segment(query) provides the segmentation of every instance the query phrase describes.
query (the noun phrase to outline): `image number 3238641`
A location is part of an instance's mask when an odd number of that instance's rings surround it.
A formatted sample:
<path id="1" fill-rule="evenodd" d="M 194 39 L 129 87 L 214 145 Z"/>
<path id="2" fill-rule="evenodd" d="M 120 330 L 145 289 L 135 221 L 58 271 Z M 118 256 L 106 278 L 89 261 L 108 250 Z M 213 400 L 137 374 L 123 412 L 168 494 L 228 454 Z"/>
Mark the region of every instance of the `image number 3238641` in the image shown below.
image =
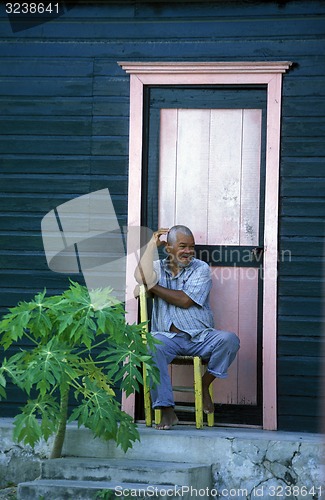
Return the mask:
<path id="1" fill-rule="evenodd" d="M 13 33 L 31 28 L 51 21 L 63 15 L 73 8 L 78 4 L 78 0 L 71 2 L 60 0 L 61 1 L 28 2 L 24 1 L 18 2 L 6 2 L 4 7 L 8 17 L 11 27 Z"/>
<path id="2" fill-rule="evenodd" d="M 32 14 L 39 15 L 44 14 L 49 15 L 56 14 L 60 14 L 60 8 L 63 8 L 58 1 L 57 3 L 51 2 L 40 3 L 33 2 L 29 3 L 25 2 L 8 2 L 5 4 L 6 12 L 7 14 L 20 15 L 34 15 Z"/>

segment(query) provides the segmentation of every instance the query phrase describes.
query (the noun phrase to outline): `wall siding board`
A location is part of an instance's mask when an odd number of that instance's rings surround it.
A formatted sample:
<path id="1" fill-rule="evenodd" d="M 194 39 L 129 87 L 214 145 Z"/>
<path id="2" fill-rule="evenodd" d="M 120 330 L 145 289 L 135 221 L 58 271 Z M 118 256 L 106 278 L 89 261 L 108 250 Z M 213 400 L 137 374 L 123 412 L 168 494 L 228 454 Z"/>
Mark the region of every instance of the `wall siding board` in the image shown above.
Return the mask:
<path id="1" fill-rule="evenodd" d="M 42 136 L 42 138 L 35 136 L 19 136 L 3 135 L 0 139 L 0 154 L 43 154 L 56 154 L 59 152 L 66 155 L 81 154 L 89 155 L 91 152 L 91 138 L 86 136 L 80 137 L 68 137 Z"/>
<path id="2" fill-rule="evenodd" d="M 278 351 L 279 357 L 284 356 L 300 356 L 319 357 L 319 350 L 320 344 L 323 349 L 324 347 L 324 340 L 321 341 L 317 338 L 312 338 L 304 337 L 306 338 L 279 336 L 279 347 Z"/>
<path id="3" fill-rule="evenodd" d="M 297 3 L 294 5 L 287 3 L 285 13 L 279 3 L 268 2 L 261 7 L 257 1 L 255 6 L 241 0 L 234 2 L 229 2 L 225 1 L 216 3 L 210 2 L 207 6 L 205 12 L 206 16 L 211 15 L 220 17 L 239 16 L 243 18 L 250 16 L 257 18 L 260 16 L 295 15 L 311 15 L 310 7 L 305 3 Z M 184 10 L 183 3 L 167 3 L 162 0 L 155 0 L 155 2 L 145 1 L 136 1 L 136 16 L 147 17 L 159 17 L 168 16 L 174 18 L 182 17 L 191 18 L 195 18 L 202 15 L 201 5 L 196 2 L 190 1 L 190 8 Z M 325 13 L 324 3 L 318 2 L 313 11 L 313 15 Z M 245 3 L 245 9 L 242 8 Z"/>
<path id="4" fill-rule="evenodd" d="M 97 136 L 92 138 L 92 146 L 91 151 L 93 155 L 106 155 L 110 154 L 118 156 L 123 156 L 127 155 L 128 151 L 128 142 L 126 137 L 123 141 L 120 137 L 101 136 Z"/>
<path id="5" fill-rule="evenodd" d="M 317 431 L 320 363 L 324 325 L 321 303 L 324 225 L 325 89 L 325 3 L 314 0 L 255 2 L 190 2 L 152 1 L 98 2 L 87 5 L 79 5 L 54 21 L 13 34 L 4 9 L 4 4 L 0 5 L 0 257 L 0 311 L 32 296 L 45 286 L 52 293 L 58 293 L 68 285 L 68 276 L 54 273 L 48 269 L 42 244 L 40 222 L 49 210 L 77 196 L 99 189 L 109 188 L 120 225 L 126 225 L 127 201 L 129 100 L 129 78 L 116 62 L 122 60 L 145 61 L 294 61 L 293 68 L 283 77 L 282 134 L 281 153 L 279 261 L 278 378 L 278 406 L 279 428 L 301 431 Z M 12 400 L 5 405 L 6 415 L 13 415 L 23 399 L 12 390 Z"/>
<path id="6" fill-rule="evenodd" d="M 317 76 L 301 77 L 300 76 L 298 80 L 293 74 L 284 81 L 283 87 L 283 95 L 284 97 L 288 96 L 293 97 L 300 97 L 317 96 L 322 93 L 322 88 L 324 85 L 324 75 Z"/>
<path id="7" fill-rule="evenodd" d="M 0 121 L 0 130 L 4 130 L 5 132 L 4 136 L 11 135 L 17 136 L 20 135 L 33 135 L 42 136 L 46 135 L 57 136 L 83 136 L 91 134 L 92 122 L 91 117 L 68 118 L 63 116 L 64 117 L 25 117 L 23 118 L 19 116 L 1 116 Z"/>
<path id="8" fill-rule="evenodd" d="M 232 38 L 218 39 L 217 30 L 214 37 L 205 36 L 204 31 L 200 39 L 191 39 L 188 32 L 183 38 L 181 50 L 178 36 L 170 40 L 152 40 L 148 36 L 146 40 L 126 39 L 117 43 L 109 37 L 108 29 L 104 37 L 105 43 L 100 43 L 87 39 L 71 40 L 67 41 L 60 39 L 58 44 L 52 43 L 60 38 L 55 36 L 51 40 L 48 34 L 32 41 L 25 38 L 22 43 L 18 39 L 11 40 L 13 34 L 9 32 L 0 45 L 0 57 L 11 58 L 26 58 L 32 57 L 45 59 L 55 57 L 74 59 L 82 56 L 86 58 L 93 58 L 96 63 L 109 57 L 113 69 L 112 76 L 117 75 L 125 78 L 125 73 L 119 66 L 113 67 L 116 60 L 126 59 L 125 55 L 131 60 L 193 60 L 194 56 L 203 60 L 248 60 L 286 60 L 289 54 L 292 60 L 297 62 L 293 71 L 300 71 L 301 65 L 310 57 L 317 58 L 325 53 L 325 40 L 323 35 L 309 38 L 302 23 L 300 39 L 304 43 L 297 43 L 297 37 L 291 39 L 287 35 L 283 44 L 283 39 L 269 38 L 265 32 L 260 38 L 252 40 L 249 34 L 242 33 L 242 38 L 238 45 L 238 39 L 233 40 Z M 143 28 L 143 38 L 147 37 Z M 80 29 L 82 33 L 82 25 Z"/>
<path id="9" fill-rule="evenodd" d="M 324 158 L 320 157 L 298 158 L 282 157 L 281 164 L 281 171 L 287 179 L 290 177 L 306 178 L 311 177 L 318 177 L 323 178 L 324 168 Z M 301 192 L 299 197 L 303 199 Z"/>
<path id="10" fill-rule="evenodd" d="M 298 237 L 284 237 L 281 239 L 280 250 L 280 258 L 284 260 L 290 256 L 294 255 L 299 256 L 319 256 L 323 254 L 324 245 L 323 238 L 311 237 L 302 237 L 301 239 Z"/>
<path id="11" fill-rule="evenodd" d="M 303 297 L 307 295 L 311 297 L 315 297 L 322 298 L 325 285 L 325 280 L 320 280 L 316 278 L 306 278 L 299 275 L 299 281 L 297 284 L 297 276 L 291 278 L 285 277 L 279 279 L 281 295 L 295 296 L 299 297 Z"/>
<path id="12" fill-rule="evenodd" d="M 308 137 L 324 137 L 325 133 L 325 121 L 323 118 L 307 117 L 299 119 L 295 117 L 291 117 L 289 118 L 284 118 L 282 121 L 282 134 L 286 137 L 295 137 L 299 136 Z"/>
<path id="13" fill-rule="evenodd" d="M 119 192 L 124 192 L 125 190 L 121 188 L 121 182 L 124 186 L 127 177 L 121 175 L 119 179 L 116 175 L 112 178 L 107 174 L 106 176 L 96 175 L 89 176 L 89 171 L 87 168 L 86 171 L 74 176 L 67 175 L 45 174 L 42 175 L 25 173 L 18 176 L 14 174 L 3 174 L 2 193 L 8 192 L 23 193 L 39 193 L 58 191 L 62 193 L 74 193 L 87 192 L 91 183 L 94 188 L 104 182 L 112 183 L 110 187 L 113 194 Z"/>
<path id="14" fill-rule="evenodd" d="M 122 118 L 116 117 L 112 118 L 109 116 L 104 116 L 102 117 L 97 117 L 93 118 L 93 134 L 96 136 L 117 136 L 122 142 L 122 136 L 126 136 L 125 142 L 128 144 L 128 137 L 129 125 L 127 117 L 120 117 Z"/>
<path id="15" fill-rule="evenodd" d="M 281 271 L 284 276 L 289 277 L 287 276 L 295 277 L 299 276 L 300 278 L 304 276 L 312 276 L 316 277 L 317 273 L 322 267 L 325 262 L 325 259 L 320 257 L 308 257 L 310 258 L 302 257 L 292 257 L 286 261 L 281 263 Z"/>
<path id="16" fill-rule="evenodd" d="M 315 358 L 311 356 L 301 355 L 303 356 L 279 356 L 278 362 L 278 366 L 279 376 L 285 375 L 286 376 L 293 376 L 293 374 L 299 376 L 303 376 L 306 374 L 306 370 L 308 371 L 308 375 L 312 377 L 320 377 L 321 373 L 320 367 L 318 363 L 315 363 Z M 310 392 L 304 395 L 312 399 L 314 395 Z M 308 365 L 314 365 L 311 367 Z M 280 397 L 284 397 L 284 395 Z"/>
<path id="17" fill-rule="evenodd" d="M 283 217 L 281 222 L 280 229 L 280 234 L 284 236 L 299 236 L 304 237 L 312 236 L 312 237 L 316 236 L 323 237 L 324 235 L 324 222 L 321 217 L 317 218 L 305 217 Z"/>
<path id="18" fill-rule="evenodd" d="M 62 284 L 62 276 L 58 273 L 48 273 L 46 269 L 46 271 L 38 270 L 38 271 L 27 269 L 28 270 L 7 269 L 9 270 L 0 272 L 0 287 L 4 288 L 8 287 L 8 282 L 15 282 L 16 287 L 22 288 L 27 288 L 28 283 L 28 288 L 32 288 L 41 290 L 50 286 L 50 288 L 55 288 L 59 289 Z"/>
<path id="19" fill-rule="evenodd" d="M 323 308 L 320 299 L 316 297 L 303 297 L 283 296 L 279 295 L 278 308 L 279 315 L 287 315 L 306 316 L 322 318 L 323 314 Z"/>
<path id="20" fill-rule="evenodd" d="M 41 61 L 30 53 L 31 57 L 25 58 L 16 57 L 13 59 L 6 57 L 0 57 L 0 77 L 24 77 L 30 78 L 32 74 L 35 77 L 49 77 L 51 76 L 56 78 L 61 77 L 79 77 L 83 78 L 87 77 L 92 78 L 94 70 L 93 65 L 93 58 L 72 58 L 70 64 L 63 64 L 62 59 L 53 57 Z"/>
<path id="21" fill-rule="evenodd" d="M 103 96 L 119 96 L 127 94 L 129 87 L 129 78 L 112 78 L 111 76 L 107 77 L 101 76 L 101 77 L 97 76 L 94 80 L 94 84 L 93 91 L 94 95 Z"/>
<path id="22" fill-rule="evenodd" d="M 320 156 L 325 156 L 325 148 L 324 137 L 317 136 L 315 137 L 304 137 L 303 143 L 299 137 L 284 137 L 282 144 L 281 152 L 283 156 L 298 157 L 307 157 Z M 325 79 L 324 82 L 325 85 Z"/>
<path id="23" fill-rule="evenodd" d="M 92 98 L 88 97 L 83 97 L 82 99 L 73 97 L 48 97 L 47 99 L 36 97 L 15 96 L 15 100 L 0 96 L 0 112 L 2 117 L 3 115 L 10 116 L 36 117 L 45 116 L 59 116 L 64 117 L 79 116 L 81 117 L 90 116 L 92 111 Z"/>
<path id="24" fill-rule="evenodd" d="M 325 213 L 325 200 L 320 197 L 318 198 L 309 198 L 305 199 L 297 197 L 295 198 L 284 198 L 281 208 L 281 215 L 286 216 L 290 216 L 299 215 L 302 217 L 307 213 L 311 216 L 318 217 L 320 213 Z M 315 179 L 312 183 L 317 184 L 318 180 Z"/>
<path id="25" fill-rule="evenodd" d="M 19 155 L 18 159 L 16 155 L 3 155 L 0 160 L 1 173 L 16 174 L 26 173 L 33 174 L 40 174 L 46 172 L 53 174 L 64 174 L 68 172 L 71 175 L 86 171 L 90 172 L 92 156 L 81 156 L 75 155 L 71 158 L 65 155 Z"/>
<path id="26" fill-rule="evenodd" d="M 129 117 L 129 98 L 121 98 L 120 101 L 117 97 L 114 101 L 114 97 L 107 98 L 100 96 L 94 96 L 93 101 L 93 114 L 96 116 L 109 116 L 113 117 L 117 116 L 118 117 L 122 116 Z"/>
<path id="27" fill-rule="evenodd" d="M 325 96 L 321 95 L 318 97 L 313 97 L 307 96 L 303 99 L 285 99 L 283 102 L 282 112 L 283 116 L 292 117 L 306 117 L 304 116 L 313 117 L 320 117 L 322 120 L 324 116 Z"/>
<path id="28" fill-rule="evenodd" d="M 28 233 L 21 233 L 18 231 L 12 232 L 14 231 L 0 231 L 0 248 L 5 248 L 6 246 L 7 251 L 20 250 L 18 249 L 25 248 L 26 251 L 32 251 L 34 252 L 42 248 L 42 240 L 38 230 L 34 234 L 30 232 Z M 3 265 L 0 270 L 4 270 Z"/>
<path id="29" fill-rule="evenodd" d="M 285 316 L 281 315 L 279 316 L 278 325 L 278 335 L 297 335 L 297 337 L 303 336 L 307 336 L 322 337 L 324 330 L 325 326 L 325 322 L 323 318 L 300 316 L 291 316 L 287 313 Z"/>
<path id="30" fill-rule="evenodd" d="M 283 414 L 290 416 L 300 415 L 304 416 L 313 417 L 318 414 L 319 410 L 319 402 L 310 397 L 294 397 L 286 399 L 279 398 L 283 409 Z"/>
<path id="31" fill-rule="evenodd" d="M 324 178 L 320 177 L 311 177 L 305 178 L 307 177 L 298 178 L 300 177 L 291 177 L 283 180 L 281 190 L 282 188 L 281 194 L 285 197 L 289 196 L 292 197 L 301 195 L 303 192 L 302 201 L 306 197 L 314 197 L 324 198 L 325 186 L 325 182 Z M 317 148 L 316 146 L 311 154 L 316 154 Z M 320 154 L 322 154 L 322 149 L 324 148 L 319 148 Z"/>
<path id="32" fill-rule="evenodd" d="M 0 81 L 0 92 L 2 96 L 14 97 L 15 96 L 53 96 L 62 95 L 62 97 L 74 96 L 88 96 L 92 95 L 92 78 L 86 78 L 44 77 L 24 77 L 23 79 L 16 77 L 2 77 Z"/>
<path id="33" fill-rule="evenodd" d="M 19 270 L 23 269 L 36 270 L 46 270 L 48 269 L 44 253 L 40 251 L 24 252 L 10 251 L 10 253 L 6 253 L 2 250 L 0 254 L 1 260 L 1 264 L 4 269 L 15 269 Z M 19 292 L 19 288 L 14 285 L 16 284 L 11 284 L 7 285 L 8 289 L 16 290 L 17 294 Z M 3 296 L 3 304 L 7 304 L 7 300 Z"/>
<path id="34" fill-rule="evenodd" d="M 321 16 L 304 15 L 302 16 L 277 16 L 276 19 L 262 17 L 256 18 L 250 17 L 241 19 L 232 17 L 220 19 L 216 16 L 212 21 L 211 18 L 187 20 L 179 18 L 176 23 L 167 18 L 155 19 L 148 19 L 146 25 L 145 36 L 152 40 L 163 40 L 173 38 L 187 37 L 190 30 L 192 40 L 213 37 L 237 40 L 246 36 L 252 40 L 263 38 L 267 32 L 267 39 L 283 37 L 296 37 L 301 35 L 302 30 L 307 30 L 310 36 L 324 36 L 324 22 Z M 139 22 L 123 19 L 114 20 L 109 17 L 100 19 L 94 22 L 90 14 L 89 18 L 79 19 L 75 18 L 73 22 L 64 15 L 56 21 L 47 23 L 46 30 L 47 36 L 52 39 L 63 38 L 67 40 L 102 40 L 106 38 L 117 40 L 136 40 L 144 38 L 143 23 L 138 17 Z M 31 39 L 44 36 L 43 25 L 24 31 L 24 39 Z M 4 36 L 11 36 L 10 27 L 3 25 Z M 20 31 L 18 38 L 22 36 Z"/>
<path id="35" fill-rule="evenodd" d="M 67 194 L 55 195 L 51 193 L 37 193 L 37 196 L 35 200 L 35 193 L 29 195 L 15 194 L 15 196 L 0 196 L 0 211 L 8 213 L 10 212 L 14 216 L 15 213 L 20 212 L 23 205 L 25 213 L 30 212 L 39 213 L 42 217 L 48 212 L 59 205 L 68 201 L 75 197 L 77 193 L 69 192 Z M 120 189 L 122 194 L 112 194 L 116 188 L 115 182 L 110 178 L 109 182 L 112 187 L 110 190 L 114 207 L 118 214 L 125 214 L 125 200 L 124 187 L 125 183 L 120 183 Z M 12 245 L 14 241 L 10 238 L 8 238 L 7 245 Z M 16 233 L 15 237 L 19 236 Z M 39 232 L 39 227 L 37 229 Z"/>
<path id="36" fill-rule="evenodd" d="M 284 375 L 278 385 L 280 392 L 284 391 L 289 389 L 291 395 L 297 397 L 305 396 L 308 392 L 310 383 L 313 382 L 316 387 L 319 383 L 319 377 L 310 377 L 307 381 L 305 376 L 298 376 L 294 377 L 290 376 L 286 376 Z"/>

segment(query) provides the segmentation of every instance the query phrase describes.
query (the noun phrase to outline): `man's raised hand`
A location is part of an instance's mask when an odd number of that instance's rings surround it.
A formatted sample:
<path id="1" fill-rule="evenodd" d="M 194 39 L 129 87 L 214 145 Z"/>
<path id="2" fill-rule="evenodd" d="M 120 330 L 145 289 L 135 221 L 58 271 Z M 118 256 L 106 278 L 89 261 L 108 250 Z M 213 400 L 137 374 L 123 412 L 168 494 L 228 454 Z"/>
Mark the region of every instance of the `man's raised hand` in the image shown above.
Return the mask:
<path id="1" fill-rule="evenodd" d="M 169 228 L 161 228 L 159 229 L 153 233 L 153 237 L 152 237 L 156 244 L 157 248 L 162 246 L 166 246 L 167 242 L 165 240 L 161 241 L 161 236 L 167 235 L 169 231 Z"/>

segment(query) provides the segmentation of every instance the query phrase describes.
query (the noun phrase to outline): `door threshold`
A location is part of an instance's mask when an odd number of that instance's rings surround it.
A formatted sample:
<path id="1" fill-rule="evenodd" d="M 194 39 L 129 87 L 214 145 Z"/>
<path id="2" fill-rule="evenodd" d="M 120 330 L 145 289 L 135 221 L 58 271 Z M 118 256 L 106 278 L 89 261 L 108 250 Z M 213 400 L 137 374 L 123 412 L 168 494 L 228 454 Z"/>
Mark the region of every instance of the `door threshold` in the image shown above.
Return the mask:
<path id="1" fill-rule="evenodd" d="M 225 423 L 220 423 L 216 422 L 213 428 L 219 428 L 217 427 L 229 428 L 233 428 L 254 429 L 258 429 L 260 430 L 264 428 L 260 425 L 247 424 Z M 195 426 L 195 422 L 193 421 L 185 421 L 183 420 L 178 422 L 177 426 Z M 145 424 L 145 420 L 140 419 L 135 421 L 136 424 Z M 204 427 L 208 427 L 206 422 L 204 422 Z M 155 425 L 153 421 L 153 426 Z"/>

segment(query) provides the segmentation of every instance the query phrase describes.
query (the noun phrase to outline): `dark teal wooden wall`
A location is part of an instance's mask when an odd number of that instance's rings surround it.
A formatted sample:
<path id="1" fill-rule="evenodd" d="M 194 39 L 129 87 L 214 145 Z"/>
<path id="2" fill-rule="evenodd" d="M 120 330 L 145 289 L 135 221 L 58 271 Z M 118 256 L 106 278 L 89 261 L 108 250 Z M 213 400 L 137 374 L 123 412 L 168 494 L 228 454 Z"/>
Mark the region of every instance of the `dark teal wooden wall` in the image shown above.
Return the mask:
<path id="1" fill-rule="evenodd" d="M 41 240 L 40 221 L 47 212 L 71 198 L 103 188 L 109 188 L 121 224 L 125 224 L 127 215 L 128 117 L 129 109 L 129 79 L 116 62 L 122 60 L 147 61 L 294 61 L 293 69 L 284 76 L 283 100 L 280 201 L 280 243 L 279 280 L 278 365 L 278 402 L 279 428 L 303 431 L 319 431 L 321 363 L 323 344 L 322 306 L 325 169 L 324 161 L 325 151 L 325 3 L 315 0 L 271 2 L 172 2 L 135 0 L 122 2 L 81 2 L 56 20 L 13 33 L 3 2 L 0 10 L 0 311 L 46 287 L 52 294 L 67 286 L 68 277 L 53 273 L 48 269 Z M 19 399 L 12 395 L 12 401 L 0 407 L 3 416 L 12 412 Z"/>

